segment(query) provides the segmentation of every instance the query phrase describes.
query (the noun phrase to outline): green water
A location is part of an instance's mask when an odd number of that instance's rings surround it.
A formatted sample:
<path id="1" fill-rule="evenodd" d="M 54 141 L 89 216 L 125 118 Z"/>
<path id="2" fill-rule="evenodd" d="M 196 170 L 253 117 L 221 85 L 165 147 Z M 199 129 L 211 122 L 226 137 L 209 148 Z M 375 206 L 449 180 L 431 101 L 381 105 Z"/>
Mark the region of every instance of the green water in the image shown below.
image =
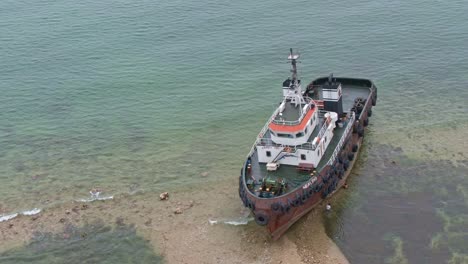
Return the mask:
<path id="1" fill-rule="evenodd" d="M 147 241 L 136 235 L 135 227 L 122 225 L 113 229 L 107 226 L 103 223 L 98 222 L 79 227 L 71 225 L 66 225 L 64 233 L 58 234 L 35 232 L 32 241 L 20 250 L 11 250 L 4 252 L 0 255 L 0 263 L 42 263 L 46 264 L 55 263 L 104 263 L 108 264 L 117 263 L 162 263 L 162 258 L 154 254 L 151 246 Z"/>
<path id="2" fill-rule="evenodd" d="M 453 137 L 465 137 L 468 120 L 468 55 L 466 51 L 468 40 L 468 3 L 464 1 L 339 1 L 329 2 L 297 1 L 112 1 L 3 1 L 0 5 L 0 215 L 33 208 L 44 208 L 59 203 L 88 197 L 90 188 L 101 187 L 108 196 L 137 191 L 158 192 L 170 186 L 180 186 L 235 177 L 254 139 L 280 98 L 280 85 L 290 72 L 285 60 L 290 46 L 301 51 L 300 75 L 304 82 L 333 72 L 338 76 L 363 77 L 373 79 L 379 88 L 379 99 L 366 139 L 370 155 L 366 156 L 357 177 L 354 196 L 343 210 L 343 215 L 332 219 L 345 230 L 366 227 L 361 218 L 378 219 L 382 211 L 360 209 L 389 204 L 387 197 L 405 197 L 394 202 L 412 200 L 411 192 L 430 197 L 410 204 L 409 215 L 422 206 L 431 213 L 426 217 L 407 226 L 382 218 L 373 235 L 357 234 L 369 245 L 380 245 L 386 262 L 395 263 L 401 260 L 393 256 L 399 246 L 409 263 L 432 263 L 420 256 L 408 254 L 408 250 L 420 247 L 431 253 L 432 237 L 443 247 L 438 253 L 443 260 L 466 261 L 468 244 L 467 230 L 467 152 L 450 155 L 460 142 L 446 138 L 444 155 L 431 155 L 425 160 L 413 160 L 408 163 L 424 164 L 428 176 L 412 169 L 414 165 L 401 162 L 398 177 L 381 169 L 390 183 L 384 185 L 378 180 L 364 180 L 374 175 L 380 149 L 377 145 L 393 146 L 400 137 L 412 138 L 399 154 L 385 158 L 408 160 L 405 151 L 428 152 L 420 140 L 431 135 L 440 142 L 437 131 L 450 130 Z M 337 235 L 337 239 L 348 257 L 361 263 L 374 263 L 375 259 L 358 250 L 358 246 Z M 421 227 L 426 220 L 428 225 L 429 240 L 411 239 L 403 235 Z M 454 237 L 444 224 L 460 218 L 462 234 Z M 456 209 L 443 206 L 444 199 L 449 199 Z M 447 192 L 432 192 L 435 187 L 446 188 Z M 461 161 L 455 165 L 445 163 L 455 159 Z"/>

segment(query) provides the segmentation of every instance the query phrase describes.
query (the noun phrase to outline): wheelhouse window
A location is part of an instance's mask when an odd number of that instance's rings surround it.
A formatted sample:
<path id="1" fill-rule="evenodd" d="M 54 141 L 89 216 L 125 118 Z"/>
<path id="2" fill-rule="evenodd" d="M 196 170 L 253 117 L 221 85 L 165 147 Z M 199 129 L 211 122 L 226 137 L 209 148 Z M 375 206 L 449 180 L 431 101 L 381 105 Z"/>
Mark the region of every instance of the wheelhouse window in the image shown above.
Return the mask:
<path id="1" fill-rule="evenodd" d="M 305 154 L 301 154 L 301 160 L 306 160 L 306 155 Z"/>
<path id="2" fill-rule="evenodd" d="M 266 151 L 266 155 L 267 157 L 271 157 L 271 151 Z"/>
<path id="3" fill-rule="evenodd" d="M 294 138 L 292 134 L 288 134 L 278 133 L 277 135 L 278 137 L 289 138 Z"/>
<path id="4" fill-rule="evenodd" d="M 297 139 L 299 137 L 303 137 L 304 135 L 304 133 L 302 132 L 300 132 L 296 134 Z"/>

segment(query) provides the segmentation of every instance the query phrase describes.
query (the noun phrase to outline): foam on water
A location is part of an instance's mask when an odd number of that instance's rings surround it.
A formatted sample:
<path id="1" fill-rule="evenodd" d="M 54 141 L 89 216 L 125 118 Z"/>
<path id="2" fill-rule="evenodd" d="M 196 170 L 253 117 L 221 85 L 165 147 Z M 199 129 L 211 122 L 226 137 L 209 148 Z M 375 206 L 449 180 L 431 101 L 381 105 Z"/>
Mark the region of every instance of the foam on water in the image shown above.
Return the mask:
<path id="1" fill-rule="evenodd" d="M 103 197 L 95 197 L 80 199 L 75 200 L 78 202 L 88 202 L 99 201 L 110 200 L 114 198 L 114 196 L 105 196 Z"/>
<path id="2" fill-rule="evenodd" d="M 245 209 L 243 209 L 243 211 L 241 214 L 241 216 L 233 218 L 226 218 L 217 220 L 211 219 L 210 219 L 207 221 L 211 224 L 209 225 L 213 225 L 221 223 L 229 225 L 233 225 L 236 226 L 241 225 L 245 225 L 249 223 L 250 221 L 254 220 L 254 218 L 250 216 L 250 211 Z"/>
<path id="3" fill-rule="evenodd" d="M 23 211 L 22 210 L 21 214 L 27 216 L 35 215 L 41 212 L 41 209 L 37 208 L 34 208 L 34 209 Z"/>
<path id="4" fill-rule="evenodd" d="M 224 221 L 225 224 L 232 225 L 236 225 L 234 226 L 240 225 L 244 225 L 249 224 L 247 223 L 255 219 L 252 217 L 248 218 L 235 220 Z"/>
<path id="5" fill-rule="evenodd" d="M 249 217 L 247 218 L 240 218 L 229 220 L 230 219 L 222 220 L 215 220 L 209 219 L 208 222 L 212 225 L 223 223 L 224 224 L 237 226 L 240 225 L 245 225 L 247 224 L 254 219 L 253 217 Z"/>
<path id="6" fill-rule="evenodd" d="M 10 220 L 18 216 L 18 213 L 13 213 L 15 214 L 6 215 L 2 215 L 0 218 L 0 222 L 2 222 Z"/>
<path id="7" fill-rule="evenodd" d="M 8 221 L 15 218 L 19 215 L 30 216 L 34 215 L 39 214 L 42 210 L 38 208 L 32 208 L 34 209 L 22 211 L 18 213 L 14 213 L 0 216 L 0 222 L 3 222 Z"/>

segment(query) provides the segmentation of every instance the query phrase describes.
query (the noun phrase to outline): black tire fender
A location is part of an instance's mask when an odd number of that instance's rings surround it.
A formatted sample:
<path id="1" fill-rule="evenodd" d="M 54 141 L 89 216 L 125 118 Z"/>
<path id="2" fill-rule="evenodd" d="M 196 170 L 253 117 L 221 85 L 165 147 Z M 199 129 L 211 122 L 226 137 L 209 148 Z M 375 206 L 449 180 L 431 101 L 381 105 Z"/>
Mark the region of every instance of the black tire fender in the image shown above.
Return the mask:
<path id="1" fill-rule="evenodd" d="M 347 160 L 345 160 L 343 166 L 343 168 L 345 171 L 348 170 L 349 166 L 349 161 Z"/>
<path id="2" fill-rule="evenodd" d="M 322 197 L 323 199 L 327 197 L 328 195 L 328 189 L 322 192 Z"/>
<path id="3" fill-rule="evenodd" d="M 360 125 L 358 120 L 356 120 L 356 121 L 353 125 L 353 133 L 357 133 L 359 130 Z"/>
<path id="4" fill-rule="evenodd" d="M 272 211 L 276 212 L 280 211 L 282 206 L 280 202 L 275 203 L 271 204 L 271 207 Z"/>
<path id="5" fill-rule="evenodd" d="M 299 203 L 297 206 L 304 204 L 303 203 L 302 195 L 301 195 L 297 193 L 296 194 L 296 201 L 300 202 Z"/>
<path id="6" fill-rule="evenodd" d="M 363 128 L 358 131 L 358 135 L 359 137 L 363 137 L 364 135 L 364 129 Z"/>
<path id="7" fill-rule="evenodd" d="M 324 175 L 322 178 L 322 180 L 324 183 L 328 183 L 329 177 L 328 179 L 328 174 Z"/>
<path id="8" fill-rule="evenodd" d="M 341 169 L 338 173 L 338 178 L 341 179 L 342 179 L 344 175 L 344 171 L 342 170 Z"/>
<path id="9" fill-rule="evenodd" d="M 322 188 L 323 184 L 320 184 L 316 185 L 316 186 L 314 190 L 316 193 L 320 192 Z"/>
<path id="10" fill-rule="evenodd" d="M 247 207 L 252 210 L 255 210 L 255 205 L 250 199 L 246 198 Z"/>
<path id="11" fill-rule="evenodd" d="M 300 199 L 295 198 L 297 199 L 293 200 L 293 205 L 294 207 L 298 207 L 299 206 L 301 202 Z"/>
<path id="12" fill-rule="evenodd" d="M 267 225 L 269 221 L 269 217 L 265 213 L 261 212 L 255 212 L 255 220 L 257 224 L 263 226 Z"/>
<path id="13" fill-rule="evenodd" d="M 245 194 L 244 193 L 241 197 L 241 199 L 245 207 L 248 207 L 247 198 Z"/>

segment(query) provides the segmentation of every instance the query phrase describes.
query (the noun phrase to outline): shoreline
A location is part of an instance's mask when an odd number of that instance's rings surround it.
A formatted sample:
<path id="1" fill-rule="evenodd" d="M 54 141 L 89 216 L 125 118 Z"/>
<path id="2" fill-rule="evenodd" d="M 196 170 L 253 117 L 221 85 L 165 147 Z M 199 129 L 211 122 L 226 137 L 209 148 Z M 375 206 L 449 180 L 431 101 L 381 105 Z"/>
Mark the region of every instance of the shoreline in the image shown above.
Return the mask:
<path id="1" fill-rule="evenodd" d="M 225 181 L 187 187 L 177 190 L 169 190 L 170 198 L 166 201 L 159 201 L 159 194 L 147 193 L 131 195 L 125 194 L 115 196 L 113 200 L 98 200 L 90 202 L 67 202 L 51 208 L 47 208 L 32 216 L 21 215 L 7 221 L 0 222 L 0 253 L 28 244 L 35 232 L 52 232 L 58 234 L 64 233 L 67 223 L 79 226 L 96 221 L 103 221 L 106 225 L 115 226 L 123 223 L 135 226 L 138 235 L 149 241 L 155 252 L 162 255 L 166 263 L 293 263 L 349 263 L 334 242 L 326 235 L 319 208 L 315 209 L 305 216 L 306 220 L 297 222 L 279 241 L 272 241 L 265 230 L 251 221 L 237 225 L 225 224 L 220 220 L 218 224 L 210 224 L 210 219 L 246 219 L 245 212 L 237 196 L 236 181 Z M 303 247 L 304 234 L 313 234 L 313 238 Z"/>

